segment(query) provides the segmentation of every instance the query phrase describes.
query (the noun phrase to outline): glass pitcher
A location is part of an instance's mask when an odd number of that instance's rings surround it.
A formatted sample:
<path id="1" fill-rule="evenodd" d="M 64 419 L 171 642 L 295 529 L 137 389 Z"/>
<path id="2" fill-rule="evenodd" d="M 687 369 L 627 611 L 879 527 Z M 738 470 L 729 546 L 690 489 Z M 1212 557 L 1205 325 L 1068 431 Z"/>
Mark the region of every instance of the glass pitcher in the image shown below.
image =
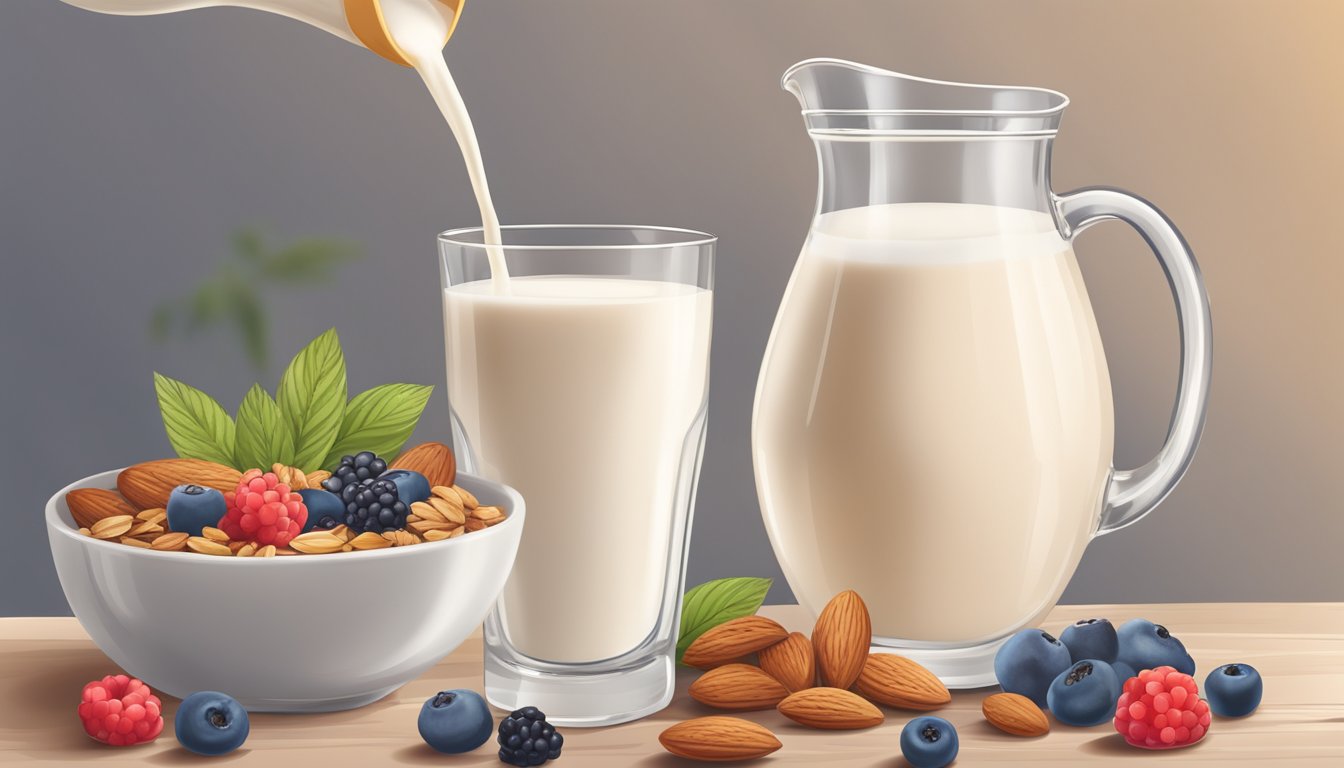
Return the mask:
<path id="1" fill-rule="evenodd" d="M 763 361 L 755 400 L 752 442 L 758 496 L 773 548 L 797 600 L 815 616 L 831 596 L 848 588 L 860 592 L 872 615 L 874 651 L 899 652 L 921 661 L 953 688 L 991 685 L 993 655 L 1007 636 L 1042 619 L 1059 598 L 1091 539 L 1131 524 L 1154 508 L 1178 482 L 1192 459 L 1202 429 L 1211 367 L 1210 314 L 1198 266 L 1176 227 L 1150 203 L 1124 191 L 1096 187 L 1056 196 L 1049 186 L 1050 151 L 1067 98 L 1054 90 L 938 82 L 833 59 L 813 59 L 788 69 L 781 84 L 800 100 L 819 163 L 819 196 L 811 229 L 784 295 Z M 1133 471 L 1112 468 L 1114 417 L 1108 370 L 1093 312 L 1072 248 L 1073 239 L 1090 225 L 1113 217 L 1134 226 L 1157 254 L 1175 298 L 1182 342 L 1179 389 L 1168 437 L 1156 457 Z"/>

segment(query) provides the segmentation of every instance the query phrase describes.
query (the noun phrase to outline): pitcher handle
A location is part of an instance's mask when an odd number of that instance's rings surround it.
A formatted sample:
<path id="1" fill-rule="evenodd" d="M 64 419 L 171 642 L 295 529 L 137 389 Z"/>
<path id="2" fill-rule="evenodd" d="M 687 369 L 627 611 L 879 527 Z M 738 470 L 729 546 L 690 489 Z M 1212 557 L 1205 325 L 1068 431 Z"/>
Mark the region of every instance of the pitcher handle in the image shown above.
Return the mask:
<path id="1" fill-rule="evenodd" d="M 1054 198 L 1063 235 L 1070 240 L 1087 227 L 1106 219 L 1120 219 L 1135 228 L 1155 253 L 1166 276 L 1175 301 L 1180 335 L 1181 353 L 1177 396 L 1166 439 L 1154 459 L 1135 469 L 1112 472 L 1096 536 L 1103 535 L 1132 524 L 1150 512 L 1172 491 L 1190 465 L 1203 429 L 1211 370 L 1211 320 L 1208 300 L 1198 264 L 1180 232 L 1160 210 L 1142 198 L 1119 189 L 1098 187 L 1082 189 Z"/>

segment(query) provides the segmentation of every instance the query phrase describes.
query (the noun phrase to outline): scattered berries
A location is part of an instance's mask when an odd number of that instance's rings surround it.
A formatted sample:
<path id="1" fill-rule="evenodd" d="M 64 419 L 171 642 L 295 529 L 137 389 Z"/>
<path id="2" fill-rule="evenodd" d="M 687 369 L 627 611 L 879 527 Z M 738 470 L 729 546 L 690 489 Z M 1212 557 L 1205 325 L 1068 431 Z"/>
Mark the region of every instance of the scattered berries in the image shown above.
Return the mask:
<path id="1" fill-rule="evenodd" d="M 1210 673 L 1205 682 L 1205 694 L 1211 710 L 1220 717 L 1242 717 L 1250 714 L 1259 706 L 1263 692 L 1263 683 L 1260 675 L 1254 667 L 1245 664 L 1235 663 L 1221 666 Z"/>
<path id="2" fill-rule="evenodd" d="M 193 536 L 201 536 L 203 527 L 214 526 L 227 512 L 227 504 L 223 494 L 218 490 L 192 484 L 176 486 L 171 493 L 166 506 L 167 523 L 170 530 L 176 532 L 186 532 Z"/>
<path id="3" fill-rule="evenodd" d="M 1116 729 L 1131 745 L 1148 749 L 1166 749 L 1186 746 L 1197 742 L 1204 737 L 1211 722 L 1210 706 L 1199 697 L 1197 685 L 1192 677 L 1169 666 L 1162 666 L 1155 669 L 1146 669 L 1124 683 L 1123 691 L 1116 705 L 1114 723 Z"/>
<path id="4" fill-rule="evenodd" d="M 1163 626 L 1144 619 L 1133 619 L 1121 625 L 1117 633 L 1119 645 L 1117 659 L 1135 670 L 1153 669 L 1162 666 L 1169 666 L 1187 675 L 1195 674 L 1195 662 L 1185 649 L 1184 645 Z"/>
<path id="5" fill-rule="evenodd" d="M 423 704 L 417 722 L 419 733 L 428 745 L 437 751 L 449 754 L 465 753 L 476 749 L 488 741 L 494 729 L 494 720 L 488 706 L 482 697 L 474 691 L 463 689 L 438 692 Z"/>
<path id="6" fill-rule="evenodd" d="M 193 753 L 206 756 L 216 756 L 229 753 L 239 748 L 247 739 L 250 729 L 248 714 L 238 701 L 223 693 L 212 691 L 201 691 L 192 694 L 182 700 L 175 715 L 175 734 L 182 746 Z"/>
<path id="7" fill-rule="evenodd" d="M 560 757 L 564 737 L 547 722 L 544 714 L 535 707 L 526 707 L 515 711 L 501 721 L 498 730 L 499 758 L 502 762 L 516 766 L 536 766 Z"/>
<path id="8" fill-rule="evenodd" d="M 1072 661 L 1069 649 L 1055 637 L 1039 629 L 1023 629 L 1013 636 L 998 650 L 994 662 L 995 675 L 1004 692 L 1016 693 L 1025 696 L 1042 708 L 1047 708 L 1047 692 L 1053 680 L 1070 668 Z"/>
<path id="9" fill-rule="evenodd" d="M 943 718 L 931 716 L 916 717 L 907 723 L 900 734 L 900 745 L 903 756 L 915 768 L 942 768 L 950 764 L 955 760 L 959 748 L 958 735 L 954 726 Z"/>
<path id="10" fill-rule="evenodd" d="M 377 533 L 403 528 L 406 523 L 407 505 L 399 499 L 397 486 L 389 480 L 367 479 L 353 485 L 346 485 L 341 492 L 345 506 L 344 523 L 352 530 L 359 532 L 371 531 Z"/>
<path id="11" fill-rule="evenodd" d="M 264 473 L 258 468 L 244 473 L 235 491 L 224 494 L 228 512 L 216 526 L 228 534 L 231 540 L 252 542 L 261 545 L 286 546 L 292 538 L 301 532 L 306 522 L 308 513 L 300 494 L 292 491 L 271 472 Z"/>
<path id="12" fill-rule="evenodd" d="M 86 733 L 97 741 L 114 746 L 129 746 L 150 742 L 157 738 L 163 728 L 160 699 L 140 680 L 123 674 L 92 681 L 84 686 L 78 712 Z"/>
<path id="13" fill-rule="evenodd" d="M 1080 620 L 1065 628 L 1059 639 L 1069 650 L 1072 659 L 1075 663 L 1087 659 L 1101 660 L 1109 664 L 1116 661 L 1119 648 L 1117 633 L 1109 620 L 1102 618 L 1091 618 Z"/>
<path id="14" fill-rule="evenodd" d="M 379 476 L 388 469 L 385 461 L 369 451 L 363 451 L 353 456 L 348 455 L 342 457 L 339 464 L 333 472 L 331 477 L 322 482 L 322 486 L 331 493 L 341 494 L 345 488 Z"/>
<path id="15" fill-rule="evenodd" d="M 400 500 L 409 505 L 418 502 L 426 501 L 431 495 L 430 483 L 424 475 L 412 470 L 394 469 L 381 474 L 381 479 L 389 480 L 397 486 Z"/>
<path id="16" fill-rule="evenodd" d="M 1047 693 L 1047 701 L 1050 710 L 1058 721 L 1066 725 L 1084 727 L 1099 725 L 1113 716 L 1121 688 L 1121 682 L 1109 664 L 1102 660 L 1086 659 L 1076 663 L 1053 681 Z"/>
<path id="17" fill-rule="evenodd" d="M 315 529 L 322 530 L 330 530 L 343 522 L 345 514 L 345 505 L 339 496 L 328 491 L 320 489 L 303 489 L 298 492 L 308 512 L 307 519 L 303 527 L 304 532 Z"/>

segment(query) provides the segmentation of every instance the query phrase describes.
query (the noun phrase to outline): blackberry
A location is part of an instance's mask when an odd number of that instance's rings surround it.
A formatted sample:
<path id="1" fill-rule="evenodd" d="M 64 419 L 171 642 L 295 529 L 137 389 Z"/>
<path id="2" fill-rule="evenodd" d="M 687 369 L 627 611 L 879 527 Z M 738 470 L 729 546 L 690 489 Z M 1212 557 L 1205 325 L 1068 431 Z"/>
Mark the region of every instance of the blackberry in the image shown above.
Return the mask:
<path id="1" fill-rule="evenodd" d="M 352 530 L 358 532 L 371 531 L 377 533 L 403 528 L 406 524 L 407 506 L 399 499 L 397 487 L 392 481 L 369 478 L 355 484 L 343 486 L 341 497 L 345 505 L 344 523 Z"/>
<path id="2" fill-rule="evenodd" d="M 388 469 L 386 462 L 370 451 L 363 451 L 353 456 L 347 455 L 342 457 L 339 464 L 332 473 L 331 477 L 321 483 L 326 490 L 340 495 L 346 487 L 356 485 L 365 480 L 376 478 Z"/>
<path id="3" fill-rule="evenodd" d="M 499 758 L 502 762 L 516 766 L 537 766 L 560 756 L 564 737 L 547 722 L 544 714 L 535 707 L 526 707 L 515 711 L 501 721 L 498 730 Z"/>

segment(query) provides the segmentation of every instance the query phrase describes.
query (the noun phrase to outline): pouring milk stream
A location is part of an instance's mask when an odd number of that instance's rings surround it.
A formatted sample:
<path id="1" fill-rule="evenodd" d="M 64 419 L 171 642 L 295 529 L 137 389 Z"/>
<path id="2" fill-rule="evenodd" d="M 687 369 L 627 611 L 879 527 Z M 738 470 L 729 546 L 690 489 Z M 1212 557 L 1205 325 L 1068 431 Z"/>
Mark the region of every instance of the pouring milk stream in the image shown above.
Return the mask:
<path id="1" fill-rule="evenodd" d="M 65 0 L 68 4 L 87 10 L 120 15 L 151 15 L 216 6 L 232 6 L 262 10 L 304 22 L 369 49 L 391 61 L 416 69 L 458 142 L 479 207 L 486 246 L 499 246 L 502 241 L 499 222 L 492 200 L 480 150 L 469 113 L 442 55 L 442 48 L 454 30 L 465 0 Z M 509 293 L 508 272 L 501 248 L 488 248 L 494 293 Z"/>

